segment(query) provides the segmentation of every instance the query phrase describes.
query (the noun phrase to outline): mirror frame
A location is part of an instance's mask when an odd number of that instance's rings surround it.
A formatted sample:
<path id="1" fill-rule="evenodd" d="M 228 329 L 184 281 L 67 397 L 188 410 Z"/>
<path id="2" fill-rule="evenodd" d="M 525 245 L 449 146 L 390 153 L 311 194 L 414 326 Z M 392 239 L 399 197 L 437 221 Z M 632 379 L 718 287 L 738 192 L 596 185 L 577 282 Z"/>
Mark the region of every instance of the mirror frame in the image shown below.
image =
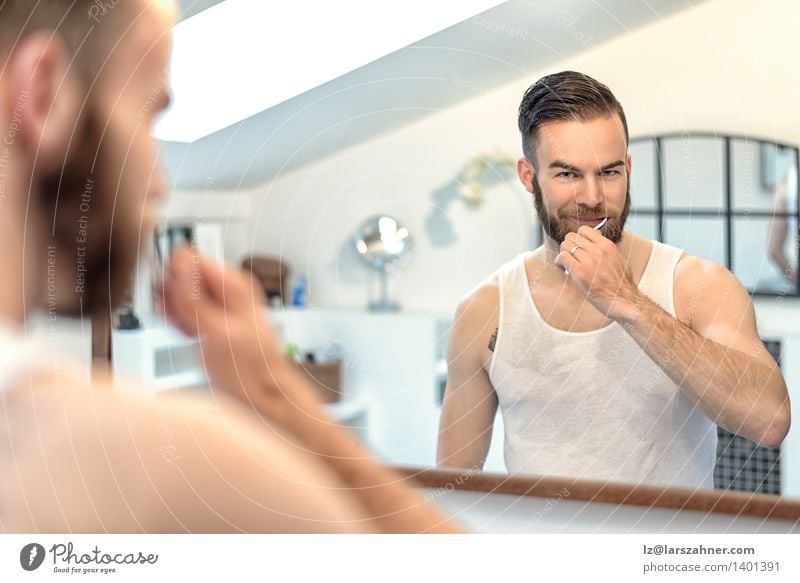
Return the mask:
<path id="1" fill-rule="evenodd" d="M 437 488 L 550 499 L 556 498 L 567 487 L 570 500 L 609 504 L 687 511 L 791 521 L 800 524 L 800 501 L 790 500 L 779 496 L 740 492 L 640 485 L 582 479 L 513 475 L 480 472 L 465 478 L 463 470 L 401 466 L 394 466 L 395 470 L 419 488 Z"/>

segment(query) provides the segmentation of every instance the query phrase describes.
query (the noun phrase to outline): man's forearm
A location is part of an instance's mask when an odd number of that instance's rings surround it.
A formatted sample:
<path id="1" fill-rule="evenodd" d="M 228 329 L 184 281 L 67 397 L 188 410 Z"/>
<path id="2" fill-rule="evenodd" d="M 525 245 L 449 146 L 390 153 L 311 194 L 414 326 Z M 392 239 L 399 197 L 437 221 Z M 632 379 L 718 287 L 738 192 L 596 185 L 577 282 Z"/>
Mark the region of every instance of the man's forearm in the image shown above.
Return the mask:
<path id="1" fill-rule="evenodd" d="M 714 421 L 730 431 L 766 445 L 774 445 L 782 439 L 780 424 L 785 407 L 785 384 L 776 366 L 770 366 L 755 357 L 722 345 L 703 337 L 643 296 L 637 296 L 634 309 L 619 322 L 648 355 L 681 389 L 693 401 Z"/>
<path id="2" fill-rule="evenodd" d="M 320 401 L 314 397 L 312 391 L 290 391 L 297 397 L 292 401 L 272 402 L 267 395 L 274 394 L 269 391 L 255 391 L 262 398 L 254 404 L 260 413 L 269 419 L 275 421 L 295 438 L 303 449 L 317 456 L 327 464 L 358 499 L 372 520 L 382 532 L 403 533 L 419 532 L 438 533 L 461 532 L 458 528 L 404 482 L 402 476 L 379 463 L 355 436 L 338 426 L 322 409 Z M 280 386 L 297 386 L 308 382 L 290 366 L 277 366 L 268 371 L 264 382 L 273 383 L 278 382 Z"/>

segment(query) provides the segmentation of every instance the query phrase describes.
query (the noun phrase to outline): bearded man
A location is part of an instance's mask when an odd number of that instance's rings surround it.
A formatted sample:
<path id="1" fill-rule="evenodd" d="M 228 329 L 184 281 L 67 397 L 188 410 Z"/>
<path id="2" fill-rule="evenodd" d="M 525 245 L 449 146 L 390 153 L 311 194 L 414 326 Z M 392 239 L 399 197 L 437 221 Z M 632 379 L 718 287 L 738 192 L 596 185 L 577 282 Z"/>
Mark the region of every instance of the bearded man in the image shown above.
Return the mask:
<path id="1" fill-rule="evenodd" d="M 499 405 L 505 426 L 504 454 L 508 471 L 636 483 L 712 488 L 716 448 L 716 424 L 765 446 L 777 447 L 789 431 L 790 413 L 787 389 L 779 369 L 759 339 L 750 297 L 728 270 L 660 242 L 643 239 L 624 229 L 631 204 L 629 188 L 632 163 L 628 150 L 628 127 L 622 106 L 606 86 L 584 74 L 568 71 L 545 76 L 527 90 L 520 105 L 518 121 L 524 156 L 518 162 L 518 176 L 532 197 L 545 236 L 542 247 L 519 255 L 470 293 L 459 305 L 448 349 L 448 380 L 440 423 L 438 461 L 442 466 L 482 467 L 488 451 L 496 411 Z"/>
<path id="2" fill-rule="evenodd" d="M 54 358 L 25 333 L 28 316 L 47 307 L 49 317 L 104 314 L 126 294 L 143 241 L 150 241 L 167 188 L 157 158 L 158 147 L 151 135 L 153 119 L 168 103 L 164 79 L 177 9 L 173 0 L 128 0 L 98 7 L 96 0 L 1 0 L 0 9 L 0 228 L 4 279 L 0 297 L 0 532 L 451 532 L 459 530 L 392 471 L 378 464 L 358 441 L 326 415 L 312 387 L 290 366 L 265 318 L 264 307 L 243 275 L 184 250 L 172 257 L 163 291 L 163 308 L 170 321 L 187 334 L 202 336 L 204 361 L 215 395 L 155 398 L 141 387 L 120 388 L 98 375 L 92 388 L 78 367 Z"/>

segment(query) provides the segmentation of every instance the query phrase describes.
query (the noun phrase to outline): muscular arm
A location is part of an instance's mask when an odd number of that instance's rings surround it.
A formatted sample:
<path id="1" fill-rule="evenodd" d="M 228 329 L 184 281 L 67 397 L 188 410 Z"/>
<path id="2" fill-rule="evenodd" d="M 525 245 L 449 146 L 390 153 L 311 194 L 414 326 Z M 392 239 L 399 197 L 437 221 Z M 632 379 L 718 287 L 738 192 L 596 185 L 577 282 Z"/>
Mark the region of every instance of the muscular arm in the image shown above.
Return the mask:
<path id="1" fill-rule="evenodd" d="M 484 358 L 486 351 L 494 351 L 497 332 L 497 288 L 485 287 L 462 302 L 457 311 L 448 347 L 448 378 L 440 421 L 437 460 L 438 465 L 462 468 L 482 468 L 489 450 L 494 420 L 498 404 L 496 395 L 485 369 Z"/>
<path id="2" fill-rule="evenodd" d="M 752 304 L 745 290 L 727 270 L 710 262 L 687 256 L 679 262 L 675 277 L 676 319 L 644 296 L 630 279 L 619 251 L 612 242 L 588 227 L 581 227 L 577 233 L 569 233 L 555 262 L 568 270 L 570 279 L 581 289 L 596 308 L 619 322 L 650 357 L 713 421 L 732 432 L 745 436 L 762 445 L 775 447 L 780 444 L 788 432 L 790 421 L 788 392 L 780 371 L 759 339 Z M 568 251 L 576 244 L 582 251 L 574 255 Z"/>
<path id="3" fill-rule="evenodd" d="M 672 317 L 641 294 L 636 295 L 633 311 L 620 321 L 634 339 L 682 390 L 714 421 L 731 432 L 744 436 L 764 446 L 777 447 L 788 433 L 790 418 L 788 394 L 785 382 L 776 364 L 759 339 L 752 304 L 748 295 L 733 275 L 723 268 L 695 257 L 686 257 L 680 262 L 676 276 L 676 305 L 685 315 L 684 322 Z"/>

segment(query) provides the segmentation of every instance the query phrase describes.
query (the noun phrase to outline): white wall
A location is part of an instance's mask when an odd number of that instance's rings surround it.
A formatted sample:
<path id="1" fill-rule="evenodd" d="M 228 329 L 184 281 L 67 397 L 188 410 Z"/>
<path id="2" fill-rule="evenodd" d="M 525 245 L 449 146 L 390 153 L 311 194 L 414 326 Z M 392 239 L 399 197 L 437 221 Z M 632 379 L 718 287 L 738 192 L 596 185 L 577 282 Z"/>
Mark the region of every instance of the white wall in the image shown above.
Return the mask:
<path id="1" fill-rule="evenodd" d="M 358 307 L 366 304 L 369 275 L 353 257 L 348 240 L 362 218 L 376 212 L 388 212 L 407 224 L 416 238 L 416 254 L 397 282 L 395 292 L 408 310 L 451 312 L 458 298 L 513 255 L 530 247 L 533 215 L 528 196 L 513 175 L 487 191 L 488 205 L 480 211 L 469 211 L 457 199 L 445 207 L 459 240 L 448 247 L 436 247 L 423 226 L 436 201 L 433 194 L 453 181 L 469 157 L 500 147 L 516 156 L 520 149 L 515 114 L 524 89 L 542 74 L 568 68 L 583 71 L 608 84 L 625 107 L 632 135 L 691 129 L 758 136 L 799 144 L 800 129 L 795 112 L 800 102 L 800 44 L 796 39 L 796 25 L 800 20 L 800 5 L 793 1 L 712 0 L 568 59 L 545 71 L 530 71 L 517 81 L 488 92 L 481 90 L 474 98 L 399 130 L 361 144 L 344 144 L 341 153 L 275 179 L 258 190 L 252 206 L 254 213 L 252 249 L 281 256 L 297 271 L 308 273 L 312 299 L 317 305 Z M 586 28 L 586 37 L 591 33 L 590 23 L 579 23 Z"/>
<path id="2" fill-rule="evenodd" d="M 518 185 L 516 174 L 506 174 L 487 193 L 488 204 L 480 211 L 470 211 L 459 200 L 437 202 L 433 193 L 441 189 L 452 195 L 458 185 L 453 183 L 467 159 L 501 144 L 513 148 L 517 143 L 513 111 L 499 93 L 440 113 L 398 131 L 348 149 L 318 164 L 281 177 L 264 186 L 252 205 L 255 216 L 253 249 L 278 255 L 298 271 L 309 274 L 310 300 L 318 305 L 360 307 L 367 304 L 369 283 L 375 278 L 360 262 L 352 249 L 351 238 L 363 219 L 377 213 L 389 213 L 408 226 L 415 240 L 413 258 L 395 282 L 395 292 L 407 310 L 450 312 L 460 297 L 505 261 L 530 245 L 532 213 L 527 193 Z M 454 225 L 455 243 L 441 247 L 429 238 L 424 224 L 438 207 Z M 499 124 L 500 111 L 506 119 Z"/>

